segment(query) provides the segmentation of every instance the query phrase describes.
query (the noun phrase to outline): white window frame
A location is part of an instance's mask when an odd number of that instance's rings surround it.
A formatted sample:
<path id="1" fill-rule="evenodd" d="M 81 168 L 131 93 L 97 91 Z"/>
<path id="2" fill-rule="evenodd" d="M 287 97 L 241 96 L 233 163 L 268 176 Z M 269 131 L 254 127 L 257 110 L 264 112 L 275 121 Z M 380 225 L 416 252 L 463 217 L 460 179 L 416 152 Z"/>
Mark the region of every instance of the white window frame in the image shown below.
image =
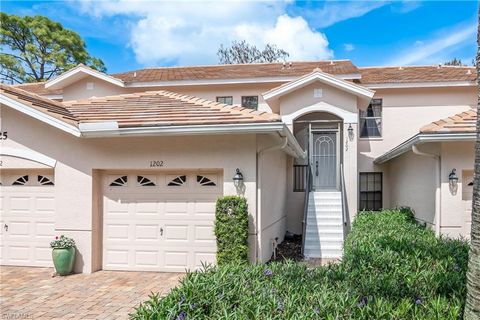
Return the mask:
<path id="1" fill-rule="evenodd" d="M 259 99 L 258 95 L 252 95 L 250 96 L 241 96 L 241 107 L 242 107 L 254 110 L 258 110 L 259 103 Z M 257 106 L 254 108 L 249 108 L 251 107 L 244 106 L 243 102 L 244 98 L 250 98 L 252 97 L 256 97 L 257 99 Z"/>
<path id="2" fill-rule="evenodd" d="M 358 122 L 359 130 L 359 139 L 366 140 L 382 140 L 383 138 L 383 99 L 372 99 L 372 101 L 367 108 L 372 107 L 373 109 L 372 105 L 374 101 L 378 103 L 379 102 L 381 115 L 379 116 L 375 116 L 371 117 L 367 116 L 362 116 L 362 111 L 359 112 L 359 124 Z M 380 135 L 376 136 L 362 136 L 362 126 L 363 120 L 366 120 L 369 119 L 375 120 L 380 119 L 380 124 L 378 128 L 380 133 Z M 366 110 L 365 113 L 367 112 Z"/>
<path id="3" fill-rule="evenodd" d="M 233 96 L 217 96 L 216 98 L 216 102 L 230 105 L 233 105 Z M 229 98 L 231 99 L 231 103 L 228 103 L 224 102 L 218 100 L 220 99 L 227 99 L 225 98 Z"/>

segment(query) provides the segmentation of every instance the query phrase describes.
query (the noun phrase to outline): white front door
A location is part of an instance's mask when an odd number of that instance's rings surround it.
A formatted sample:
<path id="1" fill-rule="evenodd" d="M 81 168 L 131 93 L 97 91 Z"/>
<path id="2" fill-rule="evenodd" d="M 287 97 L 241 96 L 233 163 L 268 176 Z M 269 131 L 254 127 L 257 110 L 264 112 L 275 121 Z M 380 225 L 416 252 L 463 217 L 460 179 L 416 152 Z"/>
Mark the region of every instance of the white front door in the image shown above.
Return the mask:
<path id="1" fill-rule="evenodd" d="M 208 171 L 181 171 L 168 173 L 133 173 L 105 174 L 103 181 L 104 185 L 103 208 L 104 219 L 103 238 L 103 270 L 170 271 L 182 271 L 201 268 L 202 263 L 215 263 L 216 253 L 216 241 L 213 230 L 214 224 L 216 199 L 222 195 L 223 180 L 220 173 Z"/>
<path id="2" fill-rule="evenodd" d="M 50 243 L 54 239 L 55 231 L 55 204 L 53 174 L 51 170 L 47 171 L 43 170 L 38 171 L 25 169 L 12 171 L 2 170 L 1 175 L 0 198 L 0 232 L 1 236 L 0 251 L 0 264 L 3 265 L 52 267 L 52 263 Z"/>
<path id="3" fill-rule="evenodd" d="M 314 190 L 323 189 L 337 189 L 338 169 L 338 165 L 337 132 L 332 132 L 324 131 L 317 132 L 313 131 L 311 135 L 310 163 L 313 177 L 313 181 L 312 185 Z"/>

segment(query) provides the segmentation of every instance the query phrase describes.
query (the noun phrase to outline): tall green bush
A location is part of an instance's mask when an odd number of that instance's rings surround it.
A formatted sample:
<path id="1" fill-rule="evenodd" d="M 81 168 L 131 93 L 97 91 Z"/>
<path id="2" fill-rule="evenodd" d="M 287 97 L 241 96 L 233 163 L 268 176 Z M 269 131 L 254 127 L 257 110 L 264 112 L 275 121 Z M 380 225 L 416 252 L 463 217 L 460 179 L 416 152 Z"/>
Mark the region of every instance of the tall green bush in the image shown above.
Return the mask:
<path id="1" fill-rule="evenodd" d="M 248 206 L 245 198 L 234 196 L 226 196 L 218 199 L 216 205 L 215 234 L 217 241 L 217 265 L 232 264 L 242 264 L 248 262 Z"/>

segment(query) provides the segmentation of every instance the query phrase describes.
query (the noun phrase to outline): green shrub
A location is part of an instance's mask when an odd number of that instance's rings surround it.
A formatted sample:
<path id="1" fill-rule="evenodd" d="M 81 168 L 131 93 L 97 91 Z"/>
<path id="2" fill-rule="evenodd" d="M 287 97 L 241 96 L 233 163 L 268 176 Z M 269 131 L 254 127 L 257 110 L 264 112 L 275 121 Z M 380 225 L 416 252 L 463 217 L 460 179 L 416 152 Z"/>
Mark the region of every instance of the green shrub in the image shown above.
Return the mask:
<path id="1" fill-rule="evenodd" d="M 214 230 L 217 241 L 217 265 L 222 265 L 231 263 L 236 264 L 242 264 L 248 262 L 248 206 L 245 198 L 234 196 L 227 196 L 217 200 L 216 207 L 215 228 Z"/>
<path id="2" fill-rule="evenodd" d="M 265 265 L 247 265 L 229 264 L 218 267 L 207 267 L 201 272 L 188 273 L 179 286 L 174 289 L 164 299 L 154 295 L 137 309 L 131 319 L 336 319 L 460 319 L 463 310 L 465 293 L 465 276 L 467 265 L 468 245 L 461 241 L 436 238 L 433 232 L 417 225 L 414 221 L 410 212 L 403 210 L 392 210 L 379 213 L 362 213 L 356 219 L 345 245 L 343 261 L 338 264 L 310 269 L 301 263 L 288 262 Z"/>

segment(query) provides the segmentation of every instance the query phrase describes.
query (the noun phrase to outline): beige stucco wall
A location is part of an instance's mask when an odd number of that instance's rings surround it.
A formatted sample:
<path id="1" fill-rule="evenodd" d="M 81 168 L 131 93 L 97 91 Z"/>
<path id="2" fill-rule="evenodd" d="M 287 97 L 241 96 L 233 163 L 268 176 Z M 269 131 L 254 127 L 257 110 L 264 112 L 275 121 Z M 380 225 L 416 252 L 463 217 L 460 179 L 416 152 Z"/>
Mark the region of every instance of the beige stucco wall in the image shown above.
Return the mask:
<path id="1" fill-rule="evenodd" d="M 265 262 L 269 260 L 272 256 L 273 250 L 273 241 L 282 242 L 286 231 L 287 215 L 286 206 L 287 184 L 287 155 L 282 151 L 278 149 L 271 149 L 269 152 L 268 148 L 277 147 L 283 143 L 268 136 L 262 136 L 258 141 L 258 170 L 259 176 L 258 180 L 259 204 L 260 211 L 259 220 L 259 232 L 260 248 L 259 255 L 260 261 Z"/>
<path id="2" fill-rule="evenodd" d="M 391 195 L 394 191 L 390 190 L 397 177 L 393 172 L 387 171 L 385 165 L 376 166 L 373 160 L 418 133 L 420 128 L 434 121 L 451 116 L 474 107 L 476 103 L 476 96 L 474 87 L 450 87 L 446 88 L 421 88 L 399 89 L 377 89 L 374 98 L 382 98 L 382 138 L 359 138 L 358 145 L 359 152 L 358 157 L 358 172 L 383 172 L 384 183 L 383 188 L 383 207 L 391 207 L 397 205 Z"/>
<path id="3" fill-rule="evenodd" d="M 126 89 L 107 82 L 91 76 L 88 76 L 64 88 L 63 89 L 63 100 L 65 101 L 85 99 L 93 97 L 99 97 L 129 93 Z M 87 91 L 87 83 L 93 83 L 94 88 Z"/>
<path id="4" fill-rule="evenodd" d="M 350 112 L 357 113 L 357 100 L 355 96 L 346 92 L 318 81 L 317 81 L 283 96 L 279 100 L 279 109 L 273 111 L 283 116 L 291 114 L 299 109 L 313 105 L 320 102 L 324 102 Z M 314 89 L 322 89 L 322 97 L 314 97 Z"/>
<path id="5" fill-rule="evenodd" d="M 368 139 L 360 138 L 358 143 L 359 153 L 359 171 L 373 171 L 375 168 L 373 160 L 411 137 L 419 132 L 420 128 L 432 122 L 469 109 L 475 106 L 476 102 L 475 88 L 455 87 L 437 88 L 397 89 L 377 89 L 374 98 L 382 99 L 382 138 L 372 138 Z"/>
<path id="6" fill-rule="evenodd" d="M 453 237 L 457 237 L 462 236 L 466 237 L 470 235 L 470 226 L 471 218 L 470 211 L 471 201 L 465 200 L 465 195 L 463 191 L 464 185 L 464 178 L 463 174 L 474 169 L 474 154 L 475 150 L 474 141 L 471 142 L 445 142 L 441 144 L 441 158 L 442 156 L 441 168 L 441 233 Z M 459 179 L 458 184 L 458 188 L 455 193 L 450 189 L 448 176 L 454 167 L 457 171 L 457 175 Z"/>
<path id="7" fill-rule="evenodd" d="M 417 220 L 425 223 L 432 228 L 436 225 L 435 216 L 435 193 L 436 189 L 435 184 L 435 161 L 433 158 L 417 155 L 410 151 L 390 161 L 386 167 L 388 169 L 383 172 L 388 172 L 390 178 L 388 183 L 390 196 L 390 207 L 400 207 L 405 206 L 413 209 Z M 439 154 L 438 146 L 430 145 L 423 145 L 418 148 L 425 152 Z"/>
<path id="8" fill-rule="evenodd" d="M 74 237 L 77 243 L 78 251 L 75 271 L 90 272 L 98 269 L 100 257 L 97 251 L 101 248 L 100 237 L 92 232 L 101 232 L 101 219 L 98 215 L 98 203 L 94 196 L 98 189 L 95 171 L 100 169 L 105 170 L 127 169 L 132 170 L 149 169 L 150 160 L 163 160 L 167 169 L 205 168 L 223 170 L 224 174 L 223 190 L 225 195 L 236 195 L 237 191 L 232 180 L 236 168 L 240 168 L 245 178 L 245 197 L 247 198 L 251 217 L 255 217 L 256 207 L 256 135 L 181 136 L 169 137 L 151 137 L 96 139 L 85 139 L 77 138 L 32 118 L 6 107 L 1 107 L 2 130 L 9 131 L 9 139 L 2 141 L 1 147 L 6 147 L 33 150 L 57 160 L 55 170 L 56 232 Z M 250 233 L 250 242 L 254 244 L 254 228 L 251 224 Z M 251 258 L 257 254 L 251 252 Z M 252 251 L 256 247 L 251 246 Z"/>
<path id="9" fill-rule="evenodd" d="M 440 194 L 440 233 L 452 237 L 468 237 L 470 233 L 470 225 L 471 195 L 463 190 L 466 186 L 464 174 L 471 174 L 474 166 L 474 141 L 468 142 L 454 141 L 450 142 L 421 144 L 418 148 L 422 151 L 440 155 L 440 177 L 441 181 Z M 417 220 L 427 223 L 432 228 L 436 226 L 435 215 L 435 159 L 417 155 L 410 151 L 390 161 L 386 168 L 390 176 L 390 197 L 392 206 L 408 206 L 414 209 Z M 457 171 L 457 175 L 459 179 L 457 190 L 451 190 L 449 183 L 449 175 L 454 167 Z"/>

